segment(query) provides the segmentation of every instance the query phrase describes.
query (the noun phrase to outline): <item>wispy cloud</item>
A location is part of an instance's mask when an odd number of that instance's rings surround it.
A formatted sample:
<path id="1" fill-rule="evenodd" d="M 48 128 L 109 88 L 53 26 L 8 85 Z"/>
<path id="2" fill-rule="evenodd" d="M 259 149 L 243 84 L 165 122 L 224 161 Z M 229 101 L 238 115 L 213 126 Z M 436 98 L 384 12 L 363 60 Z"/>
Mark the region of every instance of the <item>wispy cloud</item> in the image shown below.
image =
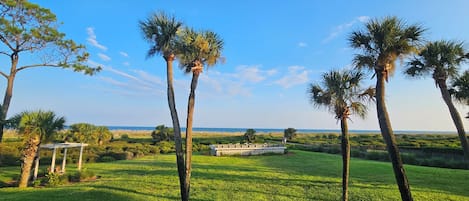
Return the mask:
<path id="1" fill-rule="evenodd" d="M 288 67 L 288 74 L 283 77 L 275 81 L 274 83 L 279 85 L 285 88 L 290 88 L 290 87 L 308 82 L 308 77 L 309 71 L 304 68 L 306 67 L 300 66 L 292 66 Z"/>
<path id="2" fill-rule="evenodd" d="M 98 57 L 102 60 L 105 61 L 109 61 L 112 59 L 110 57 L 104 54 L 100 53 L 98 53 Z"/>
<path id="3" fill-rule="evenodd" d="M 264 72 L 260 70 L 258 65 L 254 66 L 247 66 L 244 65 L 236 67 L 237 74 L 236 72 L 235 77 L 236 77 L 242 80 L 254 83 L 257 83 L 266 79 L 265 73 Z"/>
<path id="4" fill-rule="evenodd" d="M 340 25 L 336 26 L 330 34 L 321 42 L 326 43 L 328 43 L 329 42 L 335 38 L 340 34 L 341 34 L 350 28 L 355 24 L 361 22 L 366 22 L 371 18 L 368 16 L 360 16 L 358 17 L 357 17 L 351 21 Z"/>
<path id="5" fill-rule="evenodd" d="M 90 27 L 87 28 L 88 39 L 87 37 L 87 42 L 93 46 L 98 48 L 104 51 L 106 51 L 108 48 L 105 46 L 101 44 L 97 41 L 97 38 L 94 32 L 94 28 Z"/>
<path id="6" fill-rule="evenodd" d="M 308 44 L 304 42 L 299 42 L 297 45 L 298 47 L 303 48 L 308 46 Z"/>
<path id="7" fill-rule="evenodd" d="M 129 72 L 125 72 L 114 68 L 108 65 L 104 65 L 94 61 L 90 60 L 87 63 L 91 66 L 101 66 L 105 72 L 109 72 L 110 74 L 99 77 L 100 80 L 108 84 L 107 88 L 101 89 L 107 92 L 118 92 L 117 94 L 145 95 L 155 95 L 153 94 L 164 95 L 164 87 L 162 79 L 156 76 L 152 75 L 147 72 L 140 70 L 132 70 Z"/>
<path id="8" fill-rule="evenodd" d="M 120 55 L 124 57 L 128 57 L 129 56 L 128 53 L 122 51 L 118 53 L 120 54 Z"/>
<path id="9" fill-rule="evenodd" d="M 204 96 L 217 97 L 223 97 L 230 96 L 228 97 L 239 96 L 251 96 L 254 88 L 267 80 L 277 73 L 276 69 L 263 70 L 260 65 L 241 65 L 234 68 L 234 72 L 230 73 L 224 73 L 214 70 L 208 71 L 200 76 L 201 88 L 207 89 L 207 91 L 203 92 Z"/>

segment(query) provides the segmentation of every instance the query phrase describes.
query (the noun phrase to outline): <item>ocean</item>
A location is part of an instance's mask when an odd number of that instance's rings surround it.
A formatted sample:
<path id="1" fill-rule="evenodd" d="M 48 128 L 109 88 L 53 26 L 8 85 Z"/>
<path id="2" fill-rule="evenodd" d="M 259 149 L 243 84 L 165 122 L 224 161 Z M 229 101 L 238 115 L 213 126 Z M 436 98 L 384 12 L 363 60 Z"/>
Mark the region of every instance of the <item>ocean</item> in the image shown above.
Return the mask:
<path id="1" fill-rule="evenodd" d="M 201 127 L 193 128 L 193 131 L 200 132 L 214 132 L 243 133 L 249 128 L 217 128 Z M 457 134 L 456 131 L 428 131 L 406 130 L 395 130 L 394 133 L 397 134 Z M 107 126 L 111 130 L 134 130 L 139 131 L 150 130 L 150 131 L 155 129 L 155 127 L 137 126 Z M 338 129 L 296 129 L 298 133 L 339 133 L 342 132 Z M 283 133 L 284 129 L 278 128 L 253 128 L 256 132 L 261 133 Z M 381 132 L 378 130 L 349 130 L 349 133 L 356 134 L 368 134 L 373 133 L 378 134 Z M 180 128 L 184 131 L 185 131 L 185 128 Z"/>

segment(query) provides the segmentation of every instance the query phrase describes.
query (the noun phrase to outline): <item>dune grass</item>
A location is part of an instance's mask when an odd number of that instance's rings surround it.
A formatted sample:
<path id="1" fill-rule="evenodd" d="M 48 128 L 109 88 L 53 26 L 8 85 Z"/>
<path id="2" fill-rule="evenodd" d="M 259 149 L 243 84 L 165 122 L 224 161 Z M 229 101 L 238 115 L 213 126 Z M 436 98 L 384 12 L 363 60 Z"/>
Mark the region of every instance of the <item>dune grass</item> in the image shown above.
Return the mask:
<path id="1" fill-rule="evenodd" d="M 340 156 L 320 153 L 297 151 L 290 151 L 288 155 L 281 155 L 240 157 L 217 157 L 201 155 L 194 155 L 192 184 L 191 189 L 191 200 L 199 201 L 214 200 L 339 200 L 341 193 L 341 164 Z M 0 189 L 0 200 L 75 200 L 79 201 L 88 200 L 179 200 L 179 188 L 174 155 L 156 155 L 133 160 L 100 163 L 86 164 L 86 168 L 97 173 L 101 178 L 96 181 L 77 183 L 51 188 L 29 188 L 25 189 L 5 188 Z M 415 200 L 469 200 L 469 171 L 413 166 L 407 165 L 406 168 Z M 350 200 L 399 200 L 400 196 L 389 163 L 352 159 L 351 167 Z M 0 172 L 0 181 L 4 183 L 19 173 L 19 167 L 1 167 Z M 73 166 L 69 166 L 68 170 L 72 170 Z"/>

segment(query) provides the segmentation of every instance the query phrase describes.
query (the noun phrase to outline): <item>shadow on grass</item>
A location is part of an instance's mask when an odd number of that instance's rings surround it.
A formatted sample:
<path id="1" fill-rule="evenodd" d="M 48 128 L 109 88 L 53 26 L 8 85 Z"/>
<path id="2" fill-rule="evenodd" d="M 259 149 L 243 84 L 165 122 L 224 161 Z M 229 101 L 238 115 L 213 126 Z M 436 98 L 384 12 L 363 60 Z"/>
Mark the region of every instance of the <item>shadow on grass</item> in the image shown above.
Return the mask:
<path id="1" fill-rule="evenodd" d="M 95 200 L 107 200 L 120 201 L 135 200 L 133 196 L 127 195 L 123 193 L 115 192 L 105 189 L 81 188 L 68 188 L 64 187 L 62 188 L 55 188 L 31 189 L 27 189 L 19 191 L 0 191 L 2 195 L 0 198 L 0 200 L 17 201 L 29 200 L 42 201 L 67 200 L 72 201 Z"/>

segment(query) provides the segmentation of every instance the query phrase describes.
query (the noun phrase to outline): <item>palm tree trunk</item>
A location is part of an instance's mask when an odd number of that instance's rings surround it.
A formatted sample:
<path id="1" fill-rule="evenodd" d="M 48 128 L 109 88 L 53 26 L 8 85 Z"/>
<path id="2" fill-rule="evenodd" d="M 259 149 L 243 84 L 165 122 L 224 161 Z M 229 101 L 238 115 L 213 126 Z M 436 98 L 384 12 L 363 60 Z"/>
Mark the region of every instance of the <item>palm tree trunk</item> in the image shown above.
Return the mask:
<path id="1" fill-rule="evenodd" d="M 377 114 L 381 133 L 386 144 L 388 151 L 393 167 L 393 169 L 397 184 L 399 188 L 402 200 L 405 201 L 412 201 L 413 199 L 411 193 L 410 188 L 405 171 L 403 164 L 392 128 L 390 122 L 389 117 L 385 103 L 385 72 L 381 72 L 377 71 L 376 75 L 377 77 L 376 92 Z"/>
<path id="2" fill-rule="evenodd" d="M 19 188 L 23 188 L 27 187 L 29 180 L 32 166 L 39 147 L 40 141 L 40 137 L 37 135 L 32 135 L 26 142 L 25 147 L 23 151 L 23 155 L 21 169 L 21 173 L 19 182 L 18 186 Z"/>
<path id="3" fill-rule="evenodd" d="M 343 201 L 347 201 L 348 199 L 348 192 L 349 172 L 350 152 L 350 147 L 348 130 L 347 117 L 342 117 L 341 120 L 341 124 L 342 140 L 341 144 L 342 152 L 343 165 L 342 184 L 342 199 Z"/>
<path id="4" fill-rule="evenodd" d="M 444 101 L 448 107 L 450 113 L 454 124 L 456 126 L 458 134 L 460 140 L 464 155 L 464 160 L 469 162 L 469 146 L 467 138 L 465 132 L 462 120 L 460 116 L 451 99 L 451 96 L 447 88 L 446 81 L 442 80 L 438 80 L 437 82 Z"/>
<path id="5" fill-rule="evenodd" d="M 185 178 L 185 172 L 184 155 L 182 147 L 182 142 L 181 133 L 178 116 L 176 108 L 174 92 L 173 85 L 173 67 L 174 55 L 169 55 L 171 56 L 164 57 L 166 61 L 167 67 L 167 93 L 168 103 L 171 115 L 173 125 L 176 154 L 177 167 L 180 185 L 181 200 L 188 200 L 188 196 L 186 193 L 187 191 L 184 184 Z"/>
<path id="6" fill-rule="evenodd" d="M 188 197 L 189 197 L 190 185 L 191 172 L 192 156 L 192 134 L 193 118 L 195 102 L 195 91 L 197 86 L 199 75 L 200 72 L 194 70 L 191 83 L 190 93 L 188 101 L 187 119 L 186 128 L 186 168 L 185 183 Z"/>

